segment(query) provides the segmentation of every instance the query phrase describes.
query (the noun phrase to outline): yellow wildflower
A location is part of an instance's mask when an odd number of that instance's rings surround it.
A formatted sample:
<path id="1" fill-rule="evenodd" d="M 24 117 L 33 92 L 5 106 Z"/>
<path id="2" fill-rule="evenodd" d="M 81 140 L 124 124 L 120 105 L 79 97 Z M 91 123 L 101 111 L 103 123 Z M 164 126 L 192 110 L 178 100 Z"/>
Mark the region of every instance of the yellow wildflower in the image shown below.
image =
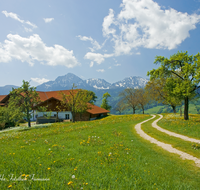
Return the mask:
<path id="1" fill-rule="evenodd" d="M 67 184 L 70 185 L 74 182 L 71 181 Z"/>

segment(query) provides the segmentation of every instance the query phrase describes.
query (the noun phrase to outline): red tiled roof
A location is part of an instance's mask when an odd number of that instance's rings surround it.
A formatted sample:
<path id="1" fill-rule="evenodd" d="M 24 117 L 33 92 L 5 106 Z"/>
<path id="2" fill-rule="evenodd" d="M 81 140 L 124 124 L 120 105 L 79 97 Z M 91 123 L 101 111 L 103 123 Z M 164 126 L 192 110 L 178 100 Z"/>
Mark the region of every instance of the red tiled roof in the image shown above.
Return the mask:
<path id="1" fill-rule="evenodd" d="M 0 103 L 4 98 L 8 95 L 0 95 Z"/>
<path id="2" fill-rule="evenodd" d="M 107 110 L 102 108 L 95 105 L 90 104 L 91 108 L 92 109 L 88 109 L 87 112 L 93 114 L 107 113 L 111 112 Z"/>
<path id="3" fill-rule="evenodd" d="M 42 101 L 46 101 L 48 99 L 53 98 L 51 97 L 58 99 L 58 100 L 62 100 L 62 93 L 66 94 L 64 95 L 69 95 L 71 90 L 62 90 L 58 91 L 46 91 L 48 92 L 37 91 L 41 100 Z M 74 90 L 75 92 L 78 90 Z"/>

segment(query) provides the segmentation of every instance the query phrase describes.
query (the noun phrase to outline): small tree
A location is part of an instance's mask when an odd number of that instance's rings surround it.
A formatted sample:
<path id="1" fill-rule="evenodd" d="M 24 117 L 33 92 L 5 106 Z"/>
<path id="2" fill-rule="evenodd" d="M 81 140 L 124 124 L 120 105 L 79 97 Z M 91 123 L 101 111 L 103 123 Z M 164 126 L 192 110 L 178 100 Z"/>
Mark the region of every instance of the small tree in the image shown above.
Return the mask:
<path id="1" fill-rule="evenodd" d="M 103 98 L 101 106 L 101 108 L 103 108 L 107 110 L 111 110 L 112 107 L 108 104 L 108 98 L 112 96 L 107 92 L 103 94 Z"/>
<path id="2" fill-rule="evenodd" d="M 69 95 L 62 93 L 62 99 L 61 103 L 65 109 L 67 109 L 71 111 L 72 115 L 72 122 L 75 122 L 75 116 L 77 113 L 81 114 L 85 112 L 86 110 L 91 109 L 91 107 L 89 103 L 93 98 L 93 94 L 90 93 L 89 94 L 87 90 L 77 89 L 75 89 L 76 87 L 74 83 L 73 86 L 71 90 L 69 91 Z"/>
<path id="3" fill-rule="evenodd" d="M 126 88 L 128 89 L 124 89 L 119 95 L 119 97 L 121 97 L 123 102 L 125 102 L 123 103 L 127 105 L 125 106 L 132 108 L 133 110 L 133 114 L 135 114 L 135 111 L 139 104 L 138 103 L 137 99 L 136 90 L 132 88 Z"/>
<path id="4" fill-rule="evenodd" d="M 120 100 L 116 105 L 114 109 L 120 113 L 121 115 L 122 113 L 126 108 L 126 106 L 124 102 L 122 101 L 124 100 Z"/>
<path id="5" fill-rule="evenodd" d="M 8 127 L 14 127 L 17 123 L 17 121 L 21 120 L 23 116 L 22 115 L 22 114 L 19 109 L 20 108 L 14 109 L 13 109 L 9 107 L 0 107 L 0 128 L 2 129 Z"/>
<path id="6" fill-rule="evenodd" d="M 137 102 L 138 103 L 138 107 L 142 109 L 144 115 L 145 104 L 146 105 L 147 105 L 150 99 L 149 98 L 147 91 L 145 89 L 139 88 L 141 89 L 137 89 L 135 90 Z"/>
<path id="7" fill-rule="evenodd" d="M 20 112 L 24 118 L 26 118 L 28 122 L 28 126 L 31 127 L 31 123 L 30 121 L 31 117 L 31 113 L 33 109 L 33 106 L 38 104 L 40 101 L 40 99 L 35 87 L 30 87 L 29 82 L 23 80 L 23 83 L 21 87 L 17 89 L 12 89 L 12 91 L 10 93 L 10 97 L 8 107 L 9 108 L 11 109 L 20 111 Z"/>

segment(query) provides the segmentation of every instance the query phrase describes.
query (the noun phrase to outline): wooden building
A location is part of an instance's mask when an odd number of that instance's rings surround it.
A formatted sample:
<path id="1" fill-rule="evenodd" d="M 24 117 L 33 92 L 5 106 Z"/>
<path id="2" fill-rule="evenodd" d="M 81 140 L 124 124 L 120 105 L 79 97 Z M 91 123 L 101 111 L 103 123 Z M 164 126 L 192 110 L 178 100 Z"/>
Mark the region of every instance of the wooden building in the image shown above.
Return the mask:
<path id="1" fill-rule="evenodd" d="M 39 95 L 41 102 L 37 105 L 33 107 L 34 112 L 33 116 L 33 120 L 37 120 L 38 123 L 54 122 L 58 120 L 71 120 L 72 116 L 71 112 L 69 108 L 65 107 L 61 104 L 62 98 L 62 94 L 69 95 L 70 90 L 63 90 L 61 91 L 51 91 L 45 92 L 37 91 Z M 110 111 L 104 109 L 92 104 L 88 103 L 90 108 L 84 113 L 75 115 L 75 121 L 86 121 L 93 120 L 97 118 L 102 116 L 106 116 Z M 8 103 L 9 97 L 9 95 L 1 95 L 0 98 L 0 106 L 4 106 Z M 37 106 L 43 106 L 47 109 L 46 110 L 45 112 L 41 112 L 37 111 Z"/>

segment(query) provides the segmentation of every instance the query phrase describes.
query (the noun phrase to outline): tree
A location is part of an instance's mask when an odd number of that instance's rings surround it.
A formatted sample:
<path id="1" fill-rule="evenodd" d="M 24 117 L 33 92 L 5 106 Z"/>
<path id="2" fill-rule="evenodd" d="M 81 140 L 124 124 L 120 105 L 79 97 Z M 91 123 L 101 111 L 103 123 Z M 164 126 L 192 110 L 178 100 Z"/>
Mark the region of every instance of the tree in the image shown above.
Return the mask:
<path id="1" fill-rule="evenodd" d="M 65 108 L 70 110 L 72 114 L 72 122 L 75 122 L 75 116 L 77 113 L 81 114 L 85 112 L 86 110 L 91 109 L 91 103 L 89 104 L 93 99 L 93 95 L 92 93 L 88 93 L 88 91 L 86 90 L 79 89 L 75 89 L 76 87 L 74 83 L 72 87 L 73 88 L 69 91 L 69 95 L 62 93 L 62 99 L 61 103 Z"/>
<path id="2" fill-rule="evenodd" d="M 133 110 L 133 114 L 135 114 L 135 111 L 138 106 L 138 103 L 136 94 L 136 90 L 132 88 L 126 88 L 128 89 L 124 89 L 119 95 L 119 97 L 121 97 L 123 102 L 125 102 L 123 103 L 127 105 L 125 106 L 132 108 Z"/>
<path id="3" fill-rule="evenodd" d="M 170 105 L 172 108 L 174 113 L 176 113 L 176 106 L 181 104 L 181 102 L 179 98 L 175 96 L 171 95 L 170 89 L 165 89 L 166 85 L 166 79 L 162 78 L 160 79 L 153 79 L 149 81 L 148 82 L 145 87 L 146 91 L 148 91 L 149 98 L 150 100 L 154 100 L 158 102 L 166 105 Z"/>
<path id="4" fill-rule="evenodd" d="M 147 92 L 145 89 L 139 88 L 141 89 L 136 89 L 135 92 L 138 105 L 138 107 L 142 109 L 144 115 L 144 110 L 145 106 L 149 101 L 150 100 Z"/>
<path id="5" fill-rule="evenodd" d="M 28 122 L 28 126 L 31 127 L 31 123 L 30 121 L 31 117 L 31 113 L 33 109 L 33 106 L 38 104 L 40 101 L 40 99 L 35 87 L 30 87 L 29 82 L 23 80 L 23 83 L 21 87 L 16 89 L 12 89 L 11 93 L 10 91 L 10 96 L 8 106 L 9 109 L 18 110 L 22 115 L 22 117 L 26 118 Z"/>
<path id="6" fill-rule="evenodd" d="M 189 119 L 188 113 L 189 109 L 189 99 L 193 98 L 196 94 L 196 90 L 200 87 L 199 85 L 200 81 L 200 54 L 192 55 L 189 56 L 187 51 L 185 52 L 179 52 L 173 55 L 168 58 L 161 56 L 156 56 L 154 63 L 155 64 L 160 64 L 160 68 L 159 66 L 158 69 L 153 69 L 146 74 L 150 76 L 150 80 L 155 79 L 167 78 L 165 90 L 170 89 L 171 94 L 170 95 L 171 97 L 175 97 L 181 99 L 179 100 L 184 100 L 184 119 L 187 120 Z M 177 77 L 172 77 L 172 76 L 176 76 Z"/>
<path id="7" fill-rule="evenodd" d="M 14 127 L 17 123 L 17 121 L 21 120 L 23 116 L 22 115 L 22 114 L 19 109 L 20 108 L 15 109 L 8 107 L 0 107 L 0 128 L 2 129 L 8 127 Z"/>
<path id="8" fill-rule="evenodd" d="M 111 106 L 108 104 L 108 100 L 107 99 L 112 96 L 107 92 L 103 94 L 103 98 L 101 106 L 101 108 L 103 108 L 107 110 L 111 110 Z"/>
<path id="9" fill-rule="evenodd" d="M 97 98 L 98 98 L 94 92 L 89 90 L 87 90 L 88 96 L 91 96 L 93 98 L 88 102 L 91 103 L 95 103 Z"/>
<path id="10" fill-rule="evenodd" d="M 124 102 L 122 101 L 124 100 L 120 100 L 116 105 L 114 109 L 120 113 L 121 114 L 126 108 L 126 106 Z"/>

